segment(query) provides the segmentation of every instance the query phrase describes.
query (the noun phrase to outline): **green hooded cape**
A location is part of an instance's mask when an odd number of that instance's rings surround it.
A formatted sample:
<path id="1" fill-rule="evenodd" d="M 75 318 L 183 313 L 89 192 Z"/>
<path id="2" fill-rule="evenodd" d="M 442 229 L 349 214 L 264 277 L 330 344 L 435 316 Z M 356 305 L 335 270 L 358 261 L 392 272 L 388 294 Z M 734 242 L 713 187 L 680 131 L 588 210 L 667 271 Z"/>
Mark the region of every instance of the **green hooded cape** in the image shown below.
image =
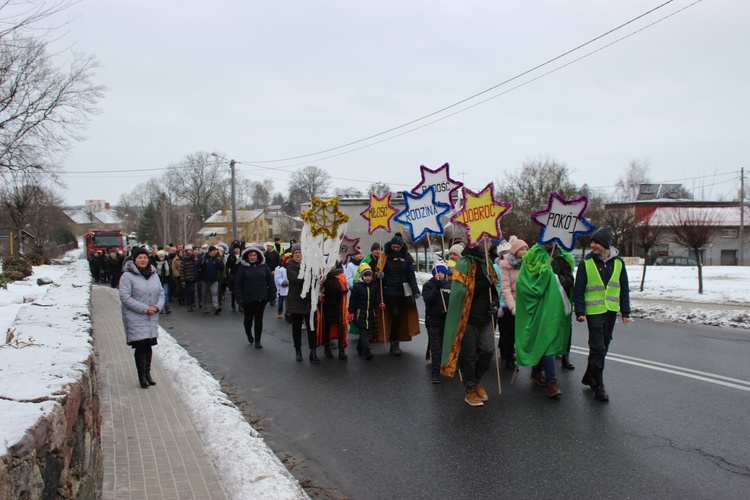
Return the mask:
<path id="1" fill-rule="evenodd" d="M 517 363 L 522 366 L 536 366 L 543 355 L 566 355 L 571 329 L 571 297 L 567 297 L 567 313 L 565 302 L 565 294 L 550 265 L 550 256 L 543 246 L 536 244 L 524 255 L 516 286 L 516 310 L 515 331 Z M 560 249 L 561 254 L 569 263 L 573 270 L 574 262 L 571 254 Z"/>

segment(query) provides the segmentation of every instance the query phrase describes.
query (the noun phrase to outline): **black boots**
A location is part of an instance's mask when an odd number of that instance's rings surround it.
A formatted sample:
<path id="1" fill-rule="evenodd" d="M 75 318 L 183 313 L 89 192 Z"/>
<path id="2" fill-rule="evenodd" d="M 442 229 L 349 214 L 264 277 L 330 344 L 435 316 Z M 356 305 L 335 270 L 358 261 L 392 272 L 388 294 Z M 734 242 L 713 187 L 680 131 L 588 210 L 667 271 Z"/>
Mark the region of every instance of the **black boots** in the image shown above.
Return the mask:
<path id="1" fill-rule="evenodd" d="M 301 348 L 295 348 L 296 354 L 296 361 L 299 362 L 303 361 Z"/>
<path id="2" fill-rule="evenodd" d="M 316 349 L 318 348 L 314 347 L 309 349 L 311 350 L 310 351 L 309 360 L 311 364 L 319 364 L 320 362 L 317 356 Z"/>
<path id="3" fill-rule="evenodd" d="M 249 343 L 252 344 L 254 344 L 255 340 L 252 334 L 251 333 L 247 333 L 246 335 Z"/>
<path id="4" fill-rule="evenodd" d="M 156 385 L 156 382 L 152 379 L 151 375 L 151 371 L 152 351 L 150 348 L 144 355 L 145 363 L 145 378 L 150 386 Z"/>
<path id="5" fill-rule="evenodd" d="M 403 353 L 402 352 L 399 346 L 399 341 L 391 341 L 390 346 L 390 353 L 394 356 L 399 356 Z"/>
<path id="6" fill-rule="evenodd" d="M 571 370 L 575 369 L 575 366 L 571 363 L 569 359 L 569 355 L 563 355 L 562 357 L 561 364 L 562 368 L 569 370 Z"/>
<path id="7" fill-rule="evenodd" d="M 325 344 L 324 349 L 324 353 L 325 357 L 329 358 L 333 358 L 333 354 L 331 349 L 330 344 Z"/>
<path id="8" fill-rule="evenodd" d="M 339 346 L 339 352 L 338 356 L 340 360 L 346 360 L 348 357 L 345 352 L 345 350 L 346 348 L 342 346 Z"/>
<path id="9" fill-rule="evenodd" d="M 371 360 L 374 356 L 369 347 L 363 350 L 365 359 L 366 360 L 368 361 Z"/>
<path id="10" fill-rule="evenodd" d="M 151 385 L 146 375 L 146 368 L 147 364 L 146 357 L 146 352 L 140 349 L 135 349 L 134 356 L 136 366 L 137 370 L 140 387 L 146 389 Z"/>

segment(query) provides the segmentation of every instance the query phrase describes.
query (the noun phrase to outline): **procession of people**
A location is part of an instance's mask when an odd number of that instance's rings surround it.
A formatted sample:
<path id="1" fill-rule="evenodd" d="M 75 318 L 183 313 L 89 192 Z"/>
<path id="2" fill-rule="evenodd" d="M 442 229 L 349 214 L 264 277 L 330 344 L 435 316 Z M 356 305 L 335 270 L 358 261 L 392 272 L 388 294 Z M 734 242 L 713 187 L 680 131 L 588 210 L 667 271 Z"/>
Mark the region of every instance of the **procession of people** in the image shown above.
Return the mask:
<path id="1" fill-rule="evenodd" d="M 236 241 L 229 246 L 167 245 L 164 249 L 136 247 L 119 255 L 111 251 L 107 280 L 120 290 L 128 344 L 134 348 L 139 385 L 144 388 L 155 384 L 150 375 L 151 346 L 157 343 L 159 314 L 170 314 L 176 305 L 194 313 L 197 294 L 199 312 L 220 314 L 225 300 L 243 313 L 243 330 L 249 343 L 261 350 L 265 307 L 273 303 L 277 318 L 289 322 L 296 361 L 302 362 L 302 329 L 307 331 L 308 362 L 320 365 L 317 348 L 323 346 L 323 356 L 346 361 L 350 334 L 357 335 L 356 354 L 367 362 L 374 358 L 372 343 L 388 344 L 390 356 L 401 356 L 401 345 L 421 332 L 416 301 L 424 300 L 431 384 L 439 384 L 442 377 L 461 376 L 466 404 L 481 407 L 490 397 L 483 383 L 495 356 L 498 365 L 515 373 L 522 367 L 530 367 L 529 377 L 535 384 L 546 387 L 548 398 L 559 398 L 562 393 L 556 379 L 555 357 L 562 357 L 562 368 L 575 369 L 569 359 L 573 318 L 589 326 L 589 357 L 582 383 L 590 387 L 596 400 L 609 401 L 604 385 L 604 364 L 618 313 L 627 324 L 630 311 L 627 271 L 616 247 L 612 246 L 612 230 L 604 225 L 591 235 L 591 251 L 583 258 L 574 277 L 575 266 L 571 254 L 555 244 L 528 244 L 515 236 L 499 240 L 484 238 L 471 247 L 460 241 L 451 245 L 447 261 L 438 260 L 420 291 L 413 259 L 400 232 L 383 245 L 373 243 L 370 255 L 353 259 L 353 266 L 336 261 L 321 280 L 319 299 L 313 305 L 301 272 L 304 255 L 296 242 L 278 255 L 278 239 L 263 246 Z M 96 255 L 90 257 L 93 278 L 98 281 L 101 264 Z"/>

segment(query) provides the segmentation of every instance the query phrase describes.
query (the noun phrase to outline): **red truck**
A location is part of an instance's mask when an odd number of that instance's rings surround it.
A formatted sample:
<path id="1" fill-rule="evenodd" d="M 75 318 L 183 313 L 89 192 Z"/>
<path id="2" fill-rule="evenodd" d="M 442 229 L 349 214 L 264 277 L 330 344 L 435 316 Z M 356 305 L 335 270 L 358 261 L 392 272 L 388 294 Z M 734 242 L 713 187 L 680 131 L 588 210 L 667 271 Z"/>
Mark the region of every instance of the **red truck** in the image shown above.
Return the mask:
<path id="1" fill-rule="evenodd" d="M 112 249 L 121 251 L 124 250 L 124 244 L 122 230 L 120 229 L 108 229 L 96 230 L 92 229 L 84 235 L 84 240 L 86 251 L 86 256 L 90 255 L 92 251 L 96 252 L 100 251 L 105 252 Z"/>

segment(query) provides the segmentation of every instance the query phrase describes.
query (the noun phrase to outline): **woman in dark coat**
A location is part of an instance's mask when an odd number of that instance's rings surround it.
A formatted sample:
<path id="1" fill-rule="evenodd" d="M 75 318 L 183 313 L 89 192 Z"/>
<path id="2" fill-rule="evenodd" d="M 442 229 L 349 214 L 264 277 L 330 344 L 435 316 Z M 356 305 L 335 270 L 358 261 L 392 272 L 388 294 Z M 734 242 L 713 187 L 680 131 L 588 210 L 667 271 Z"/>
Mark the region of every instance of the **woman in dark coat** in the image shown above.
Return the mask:
<path id="1" fill-rule="evenodd" d="M 258 247 L 249 247 L 241 253 L 240 266 L 235 281 L 235 288 L 236 298 L 243 307 L 244 317 L 244 327 L 247 338 L 250 344 L 255 343 L 255 349 L 262 349 L 261 338 L 263 326 L 263 312 L 266 305 L 276 294 L 276 288 L 271 271 L 265 264 L 264 253 Z"/>
<path id="2" fill-rule="evenodd" d="M 165 299 L 164 290 L 154 267 L 150 265 L 148 255 L 145 249 L 136 246 L 131 255 L 133 260 L 127 262 L 119 282 L 119 292 L 127 344 L 135 350 L 134 355 L 140 386 L 145 389 L 151 385 L 155 385 L 150 373 L 152 354 L 152 346 L 157 344 L 159 311 L 164 307 Z"/>
<path id="3" fill-rule="evenodd" d="M 396 356 L 401 356 L 401 351 L 399 344 L 400 339 L 410 340 L 413 335 L 411 331 L 401 333 L 403 317 L 406 321 L 404 326 L 409 325 L 408 320 L 417 317 L 415 302 L 420 296 L 411 257 L 406 251 L 406 247 L 403 239 L 400 234 L 396 233 L 381 255 L 378 265 L 382 270 L 377 277 L 382 280 L 383 298 L 387 311 L 390 315 L 390 331 L 385 333 L 389 334 L 390 344 L 390 353 Z M 415 334 L 419 332 L 419 325 L 417 320 Z M 409 296 L 404 292 L 409 289 Z"/>
<path id="4" fill-rule="evenodd" d="M 292 332 L 297 361 L 302 361 L 301 344 L 301 335 L 303 320 L 307 330 L 308 344 L 310 350 L 309 359 L 311 363 L 318 364 L 319 360 L 316 352 L 317 342 L 315 329 L 311 328 L 310 318 L 311 310 L 311 300 L 309 290 L 304 299 L 301 296 L 303 289 L 304 280 L 300 273 L 302 257 L 301 249 L 299 245 L 294 245 L 291 249 L 292 256 L 285 265 L 289 287 L 286 303 L 287 313 L 290 315 L 292 324 Z"/>

